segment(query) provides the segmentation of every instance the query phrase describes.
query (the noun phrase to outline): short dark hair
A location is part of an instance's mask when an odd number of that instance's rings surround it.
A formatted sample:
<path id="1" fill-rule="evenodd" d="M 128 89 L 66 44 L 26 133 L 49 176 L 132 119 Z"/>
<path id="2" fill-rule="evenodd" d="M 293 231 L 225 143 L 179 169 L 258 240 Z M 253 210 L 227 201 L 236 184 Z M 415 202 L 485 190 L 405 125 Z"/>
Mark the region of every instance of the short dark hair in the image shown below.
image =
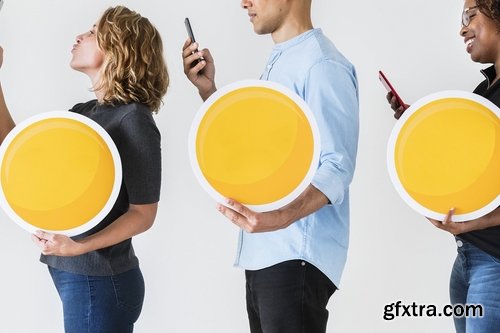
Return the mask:
<path id="1" fill-rule="evenodd" d="M 494 21 L 497 27 L 497 31 L 500 32 L 500 0 L 476 0 L 476 4 L 481 12 L 488 17 Z"/>

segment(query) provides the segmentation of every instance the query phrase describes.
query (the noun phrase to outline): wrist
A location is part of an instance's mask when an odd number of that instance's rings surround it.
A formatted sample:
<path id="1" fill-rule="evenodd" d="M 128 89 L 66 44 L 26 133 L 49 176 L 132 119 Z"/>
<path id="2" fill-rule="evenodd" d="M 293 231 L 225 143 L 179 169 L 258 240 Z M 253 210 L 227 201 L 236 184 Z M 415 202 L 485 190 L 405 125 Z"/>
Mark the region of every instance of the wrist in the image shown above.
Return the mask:
<path id="1" fill-rule="evenodd" d="M 217 89 L 214 83 L 210 88 L 205 90 L 199 89 L 199 94 L 201 98 L 205 101 L 214 93 L 218 90 Z"/>

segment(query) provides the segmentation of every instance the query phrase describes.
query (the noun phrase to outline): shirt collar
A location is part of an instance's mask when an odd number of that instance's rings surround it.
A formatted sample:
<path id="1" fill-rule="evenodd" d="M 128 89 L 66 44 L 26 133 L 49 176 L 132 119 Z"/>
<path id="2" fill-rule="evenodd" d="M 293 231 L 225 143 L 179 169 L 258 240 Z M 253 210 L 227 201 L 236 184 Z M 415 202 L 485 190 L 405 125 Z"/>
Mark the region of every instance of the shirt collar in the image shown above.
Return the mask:
<path id="1" fill-rule="evenodd" d="M 490 87 L 491 83 L 492 82 L 493 82 L 496 77 L 496 73 L 495 66 L 493 65 L 485 69 L 481 70 L 481 72 L 485 77 L 486 78 L 488 83 L 488 87 Z"/>
<path id="2" fill-rule="evenodd" d="M 316 29 L 312 29 L 305 32 L 293 38 L 281 43 L 275 44 L 274 49 L 274 51 L 283 51 L 296 45 L 300 43 L 310 37 L 317 34 L 321 34 L 322 33 L 321 29 L 317 28 Z"/>

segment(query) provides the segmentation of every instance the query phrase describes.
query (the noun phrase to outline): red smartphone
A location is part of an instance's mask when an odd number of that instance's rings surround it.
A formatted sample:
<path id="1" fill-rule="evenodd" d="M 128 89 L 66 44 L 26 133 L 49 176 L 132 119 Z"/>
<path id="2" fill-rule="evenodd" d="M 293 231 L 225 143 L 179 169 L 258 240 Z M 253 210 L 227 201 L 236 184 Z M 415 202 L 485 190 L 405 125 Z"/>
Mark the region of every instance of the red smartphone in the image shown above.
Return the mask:
<path id="1" fill-rule="evenodd" d="M 392 85 L 388 80 L 382 71 L 379 71 L 379 79 L 388 92 L 392 92 L 398 102 L 403 108 L 405 111 L 407 108 L 407 106 L 396 91 Z"/>

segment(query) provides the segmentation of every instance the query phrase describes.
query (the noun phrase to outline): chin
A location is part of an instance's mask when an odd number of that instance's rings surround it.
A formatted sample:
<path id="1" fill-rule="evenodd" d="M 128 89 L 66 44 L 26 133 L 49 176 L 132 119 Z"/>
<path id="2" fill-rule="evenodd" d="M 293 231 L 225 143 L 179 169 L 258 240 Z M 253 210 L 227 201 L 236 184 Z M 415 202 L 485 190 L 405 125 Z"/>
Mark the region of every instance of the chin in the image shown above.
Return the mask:
<path id="1" fill-rule="evenodd" d="M 74 60 L 76 59 L 72 59 L 69 64 L 69 66 L 73 69 L 77 70 L 78 66 L 78 63 Z"/>
<path id="2" fill-rule="evenodd" d="M 270 31 L 271 29 L 262 26 L 258 26 L 254 24 L 254 32 L 259 35 L 264 35 L 269 34 L 273 31 Z"/>
<path id="3" fill-rule="evenodd" d="M 472 61 L 477 63 L 481 63 L 480 58 L 479 56 L 473 53 L 472 54 L 471 52 L 470 57 Z"/>
<path id="4" fill-rule="evenodd" d="M 475 55 L 471 54 L 471 59 L 472 61 L 478 63 L 485 64 L 494 63 L 491 61 L 489 61 L 485 59 L 480 56 Z"/>
<path id="5" fill-rule="evenodd" d="M 77 64 L 72 63 L 74 62 L 70 62 L 70 68 L 71 68 L 76 71 L 83 72 L 84 72 L 83 68 L 82 67 L 77 65 Z"/>

